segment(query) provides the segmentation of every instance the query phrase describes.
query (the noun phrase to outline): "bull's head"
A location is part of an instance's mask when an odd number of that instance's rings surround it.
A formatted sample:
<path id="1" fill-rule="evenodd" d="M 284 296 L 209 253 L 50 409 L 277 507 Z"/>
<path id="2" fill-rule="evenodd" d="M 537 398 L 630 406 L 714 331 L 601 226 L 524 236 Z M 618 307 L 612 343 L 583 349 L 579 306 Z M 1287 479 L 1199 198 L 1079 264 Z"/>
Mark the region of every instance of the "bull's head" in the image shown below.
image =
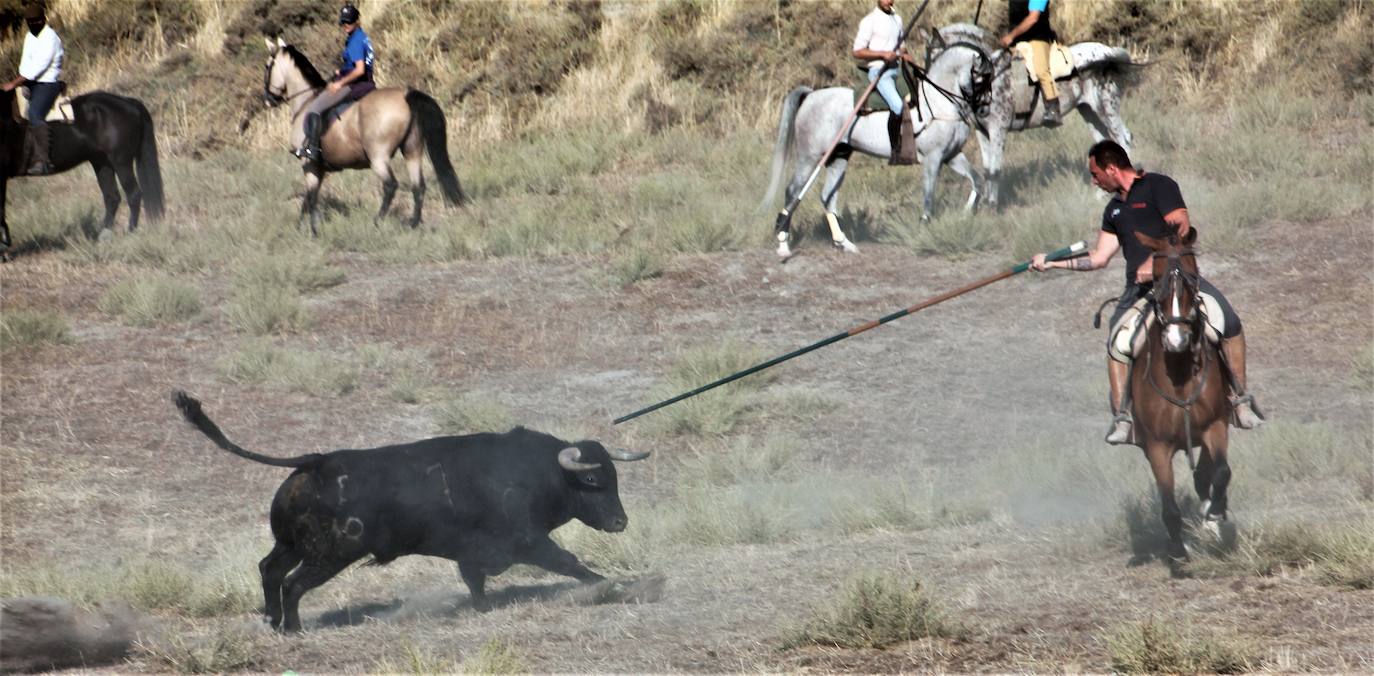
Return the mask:
<path id="1" fill-rule="evenodd" d="M 641 460 L 648 457 L 650 452 L 634 453 L 620 449 L 608 450 L 596 441 L 581 441 L 560 451 L 558 455 L 558 462 L 565 472 L 566 483 L 573 489 L 574 516 L 590 527 L 607 532 L 621 532 L 628 525 L 628 519 L 618 496 L 618 477 L 612 460 L 627 461 Z"/>

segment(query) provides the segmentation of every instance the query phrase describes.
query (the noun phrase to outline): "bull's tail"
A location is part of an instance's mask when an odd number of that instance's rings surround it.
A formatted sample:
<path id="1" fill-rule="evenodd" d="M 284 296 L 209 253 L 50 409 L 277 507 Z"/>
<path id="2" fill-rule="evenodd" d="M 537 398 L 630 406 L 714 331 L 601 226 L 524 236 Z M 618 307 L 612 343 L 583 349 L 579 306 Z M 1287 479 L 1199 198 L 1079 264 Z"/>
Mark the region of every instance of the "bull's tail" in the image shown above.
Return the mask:
<path id="1" fill-rule="evenodd" d="M 297 468 L 310 465 L 322 458 L 321 454 L 311 454 L 289 458 L 276 458 L 255 453 L 242 448 L 227 439 L 215 423 L 203 413 L 200 402 L 183 391 L 175 390 L 172 395 L 173 401 L 187 421 L 195 426 L 221 448 L 246 459 L 273 466 Z"/>
<path id="2" fill-rule="evenodd" d="M 153 120 L 147 108 L 140 102 L 130 99 L 136 104 L 141 118 L 142 136 L 136 168 L 138 180 L 149 217 L 152 221 L 161 221 L 165 213 L 165 201 Z"/>
<path id="3" fill-rule="evenodd" d="M 461 189 L 459 180 L 450 160 L 446 143 L 446 121 L 441 107 L 433 98 L 422 92 L 415 90 L 408 90 L 405 99 L 416 119 L 430 159 L 446 200 L 451 204 L 463 206 L 468 200 Z"/>
<path id="4" fill-rule="evenodd" d="M 781 185 L 783 172 L 790 149 L 795 127 L 795 119 L 799 108 L 804 98 L 814 90 L 810 87 L 798 86 L 789 92 L 784 101 L 780 118 L 779 127 L 773 155 L 769 186 L 759 206 L 760 211 L 771 206 L 778 189 Z"/>

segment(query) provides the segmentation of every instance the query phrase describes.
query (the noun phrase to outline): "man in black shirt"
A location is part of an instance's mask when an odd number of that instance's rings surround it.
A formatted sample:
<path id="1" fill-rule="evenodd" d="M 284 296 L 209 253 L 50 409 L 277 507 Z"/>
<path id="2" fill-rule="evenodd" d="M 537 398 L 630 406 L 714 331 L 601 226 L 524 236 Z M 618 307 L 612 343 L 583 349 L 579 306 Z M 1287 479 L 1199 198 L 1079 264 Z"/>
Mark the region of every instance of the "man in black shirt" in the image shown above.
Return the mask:
<path id="1" fill-rule="evenodd" d="M 1047 127 L 1056 127 L 1061 124 L 1059 104 L 1055 82 L 1051 74 L 1049 58 L 1051 46 L 1058 38 L 1050 23 L 1049 0 L 1008 0 L 1008 20 L 1009 32 L 1000 38 L 999 43 L 1007 49 L 1021 42 L 1026 42 L 1030 45 L 1031 67 L 1037 78 L 1044 100 L 1043 124 Z"/>
<path id="2" fill-rule="evenodd" d="M 1089 150 L 1088 166 L 1096 186 L 1114 195 L 1104 210 L 1102 227 L 1093 251 L 1087 257 L 1047 262 L 1043 253 L 1033 256 L 1031 267 L 1038 271 L 1054 268 L 1077 270 L 1094 270 L 1104 268 L 1120 248 L 1126 260 L 1126 287 L 1118 302 L 1110 324 L 1109 347 L 1122 318 L 1152 287 L 1152 252 L 1134 236 L 1136 232 L 1160 239 L 1175 231 L 1182 238 L 1191 228 L 1186 207 L 1177 183 L 1163 174 L 1137 172 L 1121 145 L 1104 139 Z M 1221 293 L 1205 279 L 1199 279 L 1199 289 L 1206 303 L 1221 310 L 1223 325 L 1220 330 L 1223 361 L 1231 371 L 1236 425 L 1243 429 L 1253 429 L 1264 422 L 1246 389 L 1245 340 L 1239 318 Z M 1111 403 L 1114 420 L 1105 441 L 1114 444 L 1132 444 L 1130 413 L 1123 401 L 1130 369 L 1129 362 L 1121 361 L 1109 351 L 1108 365 Z"/>

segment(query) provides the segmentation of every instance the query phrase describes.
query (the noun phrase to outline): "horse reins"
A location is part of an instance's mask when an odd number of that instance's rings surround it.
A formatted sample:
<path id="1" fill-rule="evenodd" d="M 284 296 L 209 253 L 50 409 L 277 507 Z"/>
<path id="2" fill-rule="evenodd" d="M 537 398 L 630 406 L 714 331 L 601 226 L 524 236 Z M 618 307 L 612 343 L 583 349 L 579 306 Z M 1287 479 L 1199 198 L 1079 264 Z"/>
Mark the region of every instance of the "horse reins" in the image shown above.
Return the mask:
<path id="1" fill-rule="evenodd" d="M 1161 388 L 1155 380 L 1152 366 L 1154 350 L 1146 350 L 1146 379 L 1156 394 L 1171 404 L 1182 409 L 1184 414 L 1186 447 L 1185 452 L 1189 462 L 1190 472 L 1196 469 L 1193 453 L 1191 413 L 1191 407 L 1198 399 L 1206 387 L 1208 371 L 1209 351 L 1202 348 L 1199 370 L 1201 376 L 1197 385 L 1186 399 L 1180 399 L 1172 396 Z M 1190 281 L 1196 285 L 1199 278 L 1197 274 L 1184 271 L 1181 265 L 1181 255 L 1193 253 L 1190 249 L 1183 252 L 1170 254 L 1158 253 L 1153 254 L 1154 258 L 1169 257 L 1169 272 L 1165 279 L 1169 295 L 1177 294 L 1177 285 L 1180 280 Z M 1197 309 L 1200 299 L 1195 295 L 1193 306 L 1186 317 L 1163 317 L 1160 300 L 1152 290 L 1153 313 L 1157 321 L 1161 322 L 1161 330 L 1175 324 L 1195 324 L 1198 319 Z M 1194 335 L 1192 339 L 1195 344 L 1203 339 L 1200 331 L 1193 331 Z M 1161 286 L 1156 286 L 1155 291 L 1161 290 Z"/>

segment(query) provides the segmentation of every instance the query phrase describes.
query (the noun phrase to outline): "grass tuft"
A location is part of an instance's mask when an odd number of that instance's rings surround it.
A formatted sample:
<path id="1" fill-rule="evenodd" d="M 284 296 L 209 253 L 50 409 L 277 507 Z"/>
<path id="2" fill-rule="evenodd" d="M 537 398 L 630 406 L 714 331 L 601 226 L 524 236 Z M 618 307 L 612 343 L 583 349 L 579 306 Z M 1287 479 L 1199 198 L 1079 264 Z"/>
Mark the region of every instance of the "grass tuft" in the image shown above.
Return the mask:
<path id="1" fill-rule="evenodd" d="M 103 312 L 118 317 L 128 325 L 148 327 L 191 319 L 200 313 L 202 307 L 197 289 L 159 273 L 140 274 L 117 284 L 102 296 L 98 305 Z"/>
<path id="2" fill-rule="evenodd" d="M 440 401 L 435 407 L 432 414 L 437 433 L 454 435 L 487 432 L 504 432 L 515 426 L 515 418 L 509 408 L 491 396 L 478 393 L 471 394 L 452 395 Z"/>
<path id="3" fill-rule="evenodd" d="M 808 644 L 846 648 L 883 648 L 898 643 L 930 637 L 954 637 L 962 635 L 967 631 L 948 620 L 939 605 L 931 599 L 918 581 L 903 580 L 888 576 L 869 574 L 851 580 L 829 608 L 822 610 L 802 628 L 794 631 L 783 643 L 784 650 Z"/>
<path id="4" fill-rule="evenodd" d="M 1254 648 L 1236 640 L 1198 637 L 1195 630 L 1176 629 L 1166 623 L 1153 620 L 1126 625 L 1109 636 L 1108 641 L 1113 670 L 1124 673 L 1210 673 L 1229 674 L 1249 672 L 1259 666 L 1259 661 L 1253 658 Z"/>
<path id="5" fill-rule="evenodd" d="M 708 436 L 725 434 L 733 429 L 753 406 L 754 395 L 775 378 L 775 374 L 764 371 L 716 388 L 709 392 L 684 400 L 662 410 L 654 421 L 656 431 L 666 434 Z M 763 351 L 731 342 L 720 346 L 696 349 L 685 352 L 677 359 L 670 372 L 666 386 L 655 389 L 656 398 L 663 399 L 700 386 L 745 369 L 764 360 Z"/>
<path id="6" fill-rule="evenodd" d="M 464 660 L 462 664 L 462 672 L 469 674 L 520 674 L 529 672 L 524 659 L 512 643 L 503 639 L 495 638 L 489 640 L 481 646 L 476 655 Z"/>
<path id="7" fill-rule="evenodd" d="M 26 346 L 66 344 L 72 341 L 67 320 L 60 314 L 53 310 L 35 309 L 17 309 L 6 311 L 0 318 L 0 351 Z"/>

